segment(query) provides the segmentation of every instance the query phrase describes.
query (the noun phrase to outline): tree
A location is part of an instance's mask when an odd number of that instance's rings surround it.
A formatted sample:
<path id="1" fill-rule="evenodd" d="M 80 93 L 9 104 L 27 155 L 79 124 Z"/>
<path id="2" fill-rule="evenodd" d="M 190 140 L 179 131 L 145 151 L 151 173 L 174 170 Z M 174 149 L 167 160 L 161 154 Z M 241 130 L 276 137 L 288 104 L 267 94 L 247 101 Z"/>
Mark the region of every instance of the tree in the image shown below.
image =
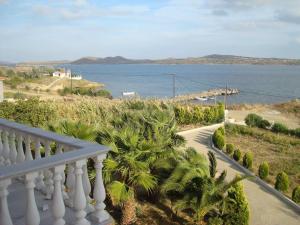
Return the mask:
<path id="1" fill-rule="evenodd" d="M 264 163 L 260 164 L 258 173 L 260 178 L 264 180 L 268 177 L 269 173 L 269 164 L 266 162 L 262 162 Z"/>
<path id="2" fill-rule="evenodd" d="M 210 164 L 209 168 L 210 172 L 210 175 L 211 177 L 215 177 L 217 164 L 216 158 L 214 153 L 210 151 L 209 150 L 208 155 Z"/>
<path id="3" fill-rule="evenodd" d="M 276 189 L 279 191 L 286 192 L 288 190 L 289 186 L 289 179 L 288 175 L 284 172 L 279 172 L 281 173 L 278 173 L 276 177 L 275 188 Z"/>
<path id="4" fill-rule="evenodd" d="M 298 187 L 295 187 L 292 193 L 292 200 L 297 203 L 300 203 L 300 186 L 296 186 Z"/>
<path id="5" fill-rule="evenodd" d="M 249 208 L 248 203 L 243 190 L 243 185 L 240 183 L 236 183 L 228 190 L 228 194 L 224 202 L 225 208 L 224 212 L 223 213 L 223 218 L 224 224 L 229 225 L 248 225 L 249 223 Z"/>
<path id="6" fill-rule="evenodd" d="M 248 152 L 244 155 L 243 160 L 243 166 L 247 168 L 247 169 L 251 169 L 252 168 L 253 160 L 253 154 L 252 152 Z"/>

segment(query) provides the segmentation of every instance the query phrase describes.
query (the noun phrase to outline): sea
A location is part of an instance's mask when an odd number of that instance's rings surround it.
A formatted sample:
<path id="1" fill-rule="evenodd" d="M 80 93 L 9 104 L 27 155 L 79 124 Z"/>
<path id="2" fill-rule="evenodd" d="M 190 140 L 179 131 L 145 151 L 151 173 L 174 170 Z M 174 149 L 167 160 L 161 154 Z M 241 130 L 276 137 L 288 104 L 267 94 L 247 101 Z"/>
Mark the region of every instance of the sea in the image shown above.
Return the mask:
<path id="1" fill-rule="evenodd" d="M 229 96 L 227 100 L 229 104 L 254 103 L 270 103 L 283 102 L 300 97 L 300 66 L 288 65 L 225 65 L 221 64 L 205 65 L 200 64 L 185 65 L 135 64 L 81 64 L 79 65 L 61 65 L 64 67 L 72 70 L 72 73 L 81 74 L 83 78 L 92 81 L 103 83 L 106 89 L 110 91 L 114 98 L 121 98 L 123 92 L 134 92 L 142 98 L 172 98 L 175 86 L 175 95 L 182 95 L 192 93 L 196 93 L 212 89 L 227 87 L 240 89 L 240 94 Z M 223 101 L 224 97 L 220 96 L 216 101 Z"/>

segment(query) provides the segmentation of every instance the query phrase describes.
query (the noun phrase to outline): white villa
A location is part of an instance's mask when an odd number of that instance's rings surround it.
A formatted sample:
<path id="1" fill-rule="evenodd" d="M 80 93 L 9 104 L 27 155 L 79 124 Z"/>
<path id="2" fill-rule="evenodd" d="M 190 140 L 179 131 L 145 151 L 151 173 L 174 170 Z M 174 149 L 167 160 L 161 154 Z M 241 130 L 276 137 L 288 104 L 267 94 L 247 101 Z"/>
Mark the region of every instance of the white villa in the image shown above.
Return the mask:
<path id="1" fill-rule="evenodd" d="M 80 75 L 72 75 L 72 74 L 70 69 L 66 70 L 64 69 L 61 71 L 57 71 L 53 72 L 52 76 L 54 77 L 67 78 L 67 79 L 80 80 L 82 79 L 82 76 Z"/>

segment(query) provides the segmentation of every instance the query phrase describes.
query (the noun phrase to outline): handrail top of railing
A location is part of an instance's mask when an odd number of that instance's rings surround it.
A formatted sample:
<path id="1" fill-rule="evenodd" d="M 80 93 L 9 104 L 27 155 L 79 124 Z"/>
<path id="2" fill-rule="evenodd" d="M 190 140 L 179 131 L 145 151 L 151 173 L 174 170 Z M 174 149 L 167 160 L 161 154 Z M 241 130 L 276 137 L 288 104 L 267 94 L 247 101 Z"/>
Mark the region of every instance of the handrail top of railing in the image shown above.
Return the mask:
<path id="1" fill-rule="evenodd" d="M 66 153 L 54 155 L 50 157 L 46 157 L 28 161 L 25 161 L 21 163 L 8 166 L 0 166 L 0 181 L 17 177 L 33 172 L 53 168 L 57 166 L 68 164 L 77 161 L 84 159 L 96 157 L 97 155 L 106 154 L 110 150 L 109 147 L 97 144 L 90 144 L 90 145 L 78 150 L 66 152 Z"/>
<path id="2" fill-rule="evenodd" d="M 53 132 L 44 130 L 39 128 L 31 127 L 11 121 L 4 119 L 0 118 L 0 128 L 4 126 L 8 128 L 9 129 L 14 129 L 21 133 L 23 133 L 52 141 L 58 142 L 59 144 L 63 144 L 69 146 L 67 147 L 82 148 L 88 146 L 92 143 L 85 141 L 71 137 L 67 136 L 64 136 Z"/>

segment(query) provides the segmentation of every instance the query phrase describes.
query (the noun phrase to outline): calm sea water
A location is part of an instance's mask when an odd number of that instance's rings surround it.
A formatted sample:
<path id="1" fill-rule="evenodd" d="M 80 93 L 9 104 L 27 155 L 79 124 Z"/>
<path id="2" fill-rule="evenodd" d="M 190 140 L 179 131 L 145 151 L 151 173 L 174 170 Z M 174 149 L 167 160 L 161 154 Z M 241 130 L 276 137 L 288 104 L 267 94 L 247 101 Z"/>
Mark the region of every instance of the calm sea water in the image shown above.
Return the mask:
<path id="1" fill-rule="evenodd" d="M 114 97 L 120 97 L 123 91 L 133 91 L 144 97 L 171 97 L 173 94 L 173 85 L 172 78 L 169 74 L 176 74 L 176 95 L 204 91 L 212 88 L 223 87 L 227 85 L 231 88 L 237 88 L 241 90 L 241 94 L 234 96 L 230 96 L 228 101 L 231 103 L 266 103 L 286 101 L 296 97 L 300 98 L 300 66 L 262 65 L 154 65 L 150 64 L 136 65 L 100 65 L 66 65 L 65 67 L 72 69 L 72 72 L 83 74 L 84 79 L 104 83 L 107 89 L 111 91 Z M 224 97 L 219 97 L 220 101 Z"/>

